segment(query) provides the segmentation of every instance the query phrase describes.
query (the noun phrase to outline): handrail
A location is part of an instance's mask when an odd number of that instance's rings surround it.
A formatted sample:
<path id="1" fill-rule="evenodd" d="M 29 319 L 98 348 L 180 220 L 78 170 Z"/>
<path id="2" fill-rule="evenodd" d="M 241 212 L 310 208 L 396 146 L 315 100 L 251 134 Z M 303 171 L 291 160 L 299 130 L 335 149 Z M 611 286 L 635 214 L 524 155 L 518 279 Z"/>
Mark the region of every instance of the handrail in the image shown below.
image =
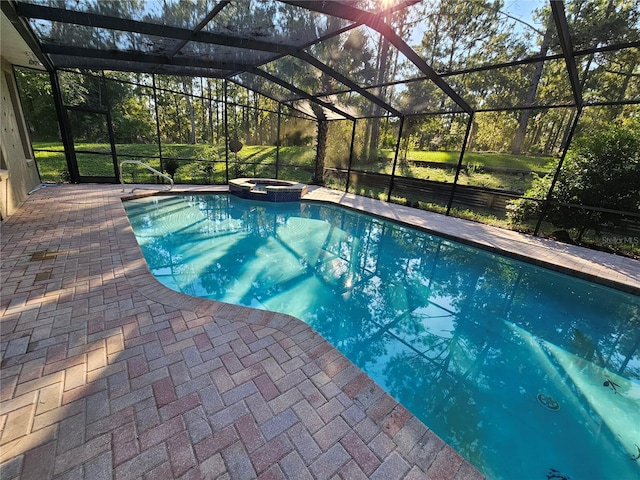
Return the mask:
<path id="1" fill-rule="evenodd" d="M 124 183 L 122 171 L 122 164 L 137 164 L 142 166 L 153 173 L 166 179 L 171 183 L 166 191 L 170 190 L 174 187 L 174 182 L 172 178 L 165 174 L 142 162 L 138 160 L 122 160 L 119 165 L 119 169 L 120 181 L 122 185 L 122 190 L 124 193 Z"/>

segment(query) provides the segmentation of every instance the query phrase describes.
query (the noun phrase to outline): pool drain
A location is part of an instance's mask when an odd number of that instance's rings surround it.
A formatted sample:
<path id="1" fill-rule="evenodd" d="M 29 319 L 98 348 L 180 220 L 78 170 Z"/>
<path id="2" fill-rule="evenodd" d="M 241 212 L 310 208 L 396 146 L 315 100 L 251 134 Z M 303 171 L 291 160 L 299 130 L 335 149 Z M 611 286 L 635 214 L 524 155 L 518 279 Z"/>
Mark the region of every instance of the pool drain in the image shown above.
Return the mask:
<path id="1" fill-rule="evenodd" d="M 560 407 L 557 401 L 552 397 L 543 393 L 538 393 L 537 398 L 538 401 L 541 405 L 550 410 L 555 411 L 559 410 Z"/>

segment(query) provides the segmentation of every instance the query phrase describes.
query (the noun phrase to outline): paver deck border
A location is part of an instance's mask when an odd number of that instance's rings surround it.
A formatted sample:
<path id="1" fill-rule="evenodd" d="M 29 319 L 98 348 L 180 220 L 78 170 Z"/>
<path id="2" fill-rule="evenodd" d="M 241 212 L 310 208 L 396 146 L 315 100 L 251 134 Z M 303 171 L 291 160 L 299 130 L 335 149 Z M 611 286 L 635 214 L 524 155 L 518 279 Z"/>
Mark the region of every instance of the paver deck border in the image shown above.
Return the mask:
<path id="1" fill-rule="evenodd" d="M 422 229 L 443 237 L 554 270 L 635 294 L 640 296 L 640 261 L 626 257 L 518 232 L 404 206 L 384 202 L 369 198 L 322 188 L 312 190 L 304 199 L 329 202 Z"/>

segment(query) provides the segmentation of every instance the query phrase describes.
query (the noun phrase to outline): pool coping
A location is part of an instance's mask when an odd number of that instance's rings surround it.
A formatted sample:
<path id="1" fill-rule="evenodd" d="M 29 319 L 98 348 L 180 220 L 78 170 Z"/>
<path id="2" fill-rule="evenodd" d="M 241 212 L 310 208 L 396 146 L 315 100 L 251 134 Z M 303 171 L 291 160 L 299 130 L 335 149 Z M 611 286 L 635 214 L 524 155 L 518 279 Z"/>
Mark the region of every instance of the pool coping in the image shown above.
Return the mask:
<path id="1" fill-rule="evenodd" d="M 631 258 L 560 242 L 555 240 L 514 231 L 466 220 L 350 194 L 324 188 L 317 188 L 307 194 L 303 199 L 327 202 L 384 218 L 432 233 L 446 238 L 550 269 L 634 294 L 640 296 L 640 261 Z"/>

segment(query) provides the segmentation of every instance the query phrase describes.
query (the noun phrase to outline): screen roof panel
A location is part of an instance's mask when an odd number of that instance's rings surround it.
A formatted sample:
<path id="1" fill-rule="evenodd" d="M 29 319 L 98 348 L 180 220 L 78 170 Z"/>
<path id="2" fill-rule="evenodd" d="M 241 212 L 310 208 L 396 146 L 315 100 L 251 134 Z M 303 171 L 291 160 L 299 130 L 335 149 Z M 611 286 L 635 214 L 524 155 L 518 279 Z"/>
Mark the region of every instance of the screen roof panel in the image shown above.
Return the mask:
<path id="1" fill-rule="evenodd" d="M 212 62 L 229 63 L 234 63 L 252 65 L 259 64 L 270 61 L 276 54 L 264 51 L 247 51 L 247 49 L 201 42 L 188 42 L 180 51 L 178 55 L 194 59 L 195 62 L 202 59 L 208 60 Z"/>
<path id="2" fill-rule="evenodd" d="M 584 87 L 583 95 L 586 102 L 611 102 L 640 101 L 640 48 L 630 48 L 611 52 L 600 52 L 596 54 L 581 56 L 577 58 L 580 66 L 580 79 Z"/>
<path id="3" fill-rule="evenodd" d="M 244 72 L 233 76 L 228 79 L 247 88 L 258 92 L 270 98 L 283 102 L 289 101 L 298 98 L 298 95 L 287 89 L 256 74 Z"/>
<path id="4" fill-rule="evenodd" d="M 299 46 L 314 42 L 325 36 L 333 33 L 348 25 L 348 21 L 313 12 L 301 7 L 284 3 L 277 0 L 235 0 L 224 8 L 204 27 L 205 31 L 223 35 L 227 35 L 242 39 L 253 39 L 291 46 Z"/>
<path id="5" fill-rule="evenodd" d="M 432 82 L 424 78 L 419 80 L 394 85 L 387 87 L 392 90 L 389 95 L 393 106 L 409 115 L 416 114 L 451 112 L 458 112 L 462 111 L 458 105 Z"/>
<path id="6" fill-rule="evenodd" d="M 410 14 L 403 20 L 407 26 L 403 29 L 408 31 L 407 41 L 437 73 L 448 73 L 525 59 L 540 54 L 550 14 L 547 0 L 534 0 L 511 2 L 501 2 L 493 1 L 485 2 L 442 0 L 435 0 L 430 2 L 420 2 L 409 9 Z M 543 55 L 551 49 L 548 39 Z M 551 26 L 551 39 L 555 29 Z M 398 25 L 395 30 L 403 31 Z"/>
<path id="7" fill-rule="evenodd" d="M 288 105 L 292 108 L 313 118 L 318 118 L 312 107 L 312 103 L 308 100 L 297 100 L 288 103 Z M 326 119 L 329 120 L 343 120 L 348 119 L 351 112 L 346 112 L 342 116 L 337 109 L 334 110 L 327 108 L 322 107 L 322 110 Z"/>
<path id="8" fill-rule="evenodd" d="M 147 1 L 125 0 L 75 0 L 71 1 L 57 0 L 29 0 L 28 3 L 45 7 L 50 7 L 95 15 L 102 15 L 127 20 L 191 29 L 195 28 L 202 19 L 220 2 L 216 0 L 175 0 Z"/>
<path id="9" fill-rule="evenodd" d="M 84 57 L 76 57 L 65 55 L 51 55 L 52 60 L 61 68 L 76 69 L 84 69 L 100 71 L 100 70 L 127 71 L 139 73 L 146 73 L 147 69 L 146 65 L 135 61 L 131 61 L 106 59 L 100 60 Z"/>
<path id="10" fill-rule="evenodd" d="M 359 26 L 321 43 L 310 46 L 306 51 L 311 55 L 352 80 L 361 87 L 370 87 L 387 81 L 391 82 L 420 77 L 425 75 L 406 58 L 404 54 L 391 44 L 383 40 L 380 33 L 366 26 Z"/>
<path id="11" fill-rule="evenodd" d="M 356 118 L 366 117 L 371 115 L 380 116 L 380 112 L 375 110 L 375 105 L 369 102 L 360 95 L 355 92 L 347 92 L 347 93 L 324 96 L 320 97 L 320 99 L 335 106 L 346 113 Z M 383 109 L 382 114 L 387 113 Z"/>
<path id="12" fill-rule="evenodd" d="M 41 40 L 44 45 L 51 45 L 91 48 L 102 50 L 134 51 L 143 53 L 164 54 L 173 50 L 179 45 L 180 41 L 176 39 L 160 36 L 149 35 L 117 30 L 36 19 L 31 19 L 30 24 Z"/>
<path id="13" fill-rule="evenodd" d="M 509 1 L 403 0 L 19 0 L 2 2 L 2 10 L 18 28 L 47 69 L 83 69 L 197 76 L 232 80 L 280 101 L 314 102 L 332 114 L 351 119 L 355 115 L 396 115 L 459 111 L 470 113 L 476 108 L 534 108 L 551 98 L 558 102 L 581 103 L 580 88 L 586 88 L 585 98 L 613 98 L 609 93 L 597 94 L 596 80 L 612 85 L 617 81 L 630 85 L 628 92 L 615 98 L 635 99 L 636 71 L 631 58 L 627 77 L 612 73 L 623 54 L 605 53 L 623 48 L 632 56 L 640 45 L 640 5 L 623 0 L 568 0 L 551 4 L 548 0 Z M 535 98 L 527 94 L 526 82 L 535 83 L 535 65 L 541 60 L 547 62 Z M 586 65 L 592 55 L 606 64 L 596 69 L 595 64 Z M 557 92 L 550 91 L 554 76 L 560 86 Z M 575 79 L 589 69 L 586 83 Z M 608 33 L 596 23 L 611 26 Z"/>
<path id="14" fill-rule="evenodd" d="M 572 91 L 565 66 L 563 60 L 552 60 L 542 63 L 520 65 L 454 75 L 446 77 L 452 86 L 464 97 L 469 99 L 474 109 L 479 110 L 506 109 L 532 107 L 547 105 L 567 105 L 572 103 Z"/>
<path id="15" fill-rule="evenodd" d="M 631 42 L 638 42 L 640 38 L 640 2 L 629 0 L 612 0 L 605 2 L 593 0 L 586 0 L 581 2 L 569 2 L 566 6 L 566 13 L 573 46 L 577 50 L 586 49 L 608 45 L 625 44 Z"/>

